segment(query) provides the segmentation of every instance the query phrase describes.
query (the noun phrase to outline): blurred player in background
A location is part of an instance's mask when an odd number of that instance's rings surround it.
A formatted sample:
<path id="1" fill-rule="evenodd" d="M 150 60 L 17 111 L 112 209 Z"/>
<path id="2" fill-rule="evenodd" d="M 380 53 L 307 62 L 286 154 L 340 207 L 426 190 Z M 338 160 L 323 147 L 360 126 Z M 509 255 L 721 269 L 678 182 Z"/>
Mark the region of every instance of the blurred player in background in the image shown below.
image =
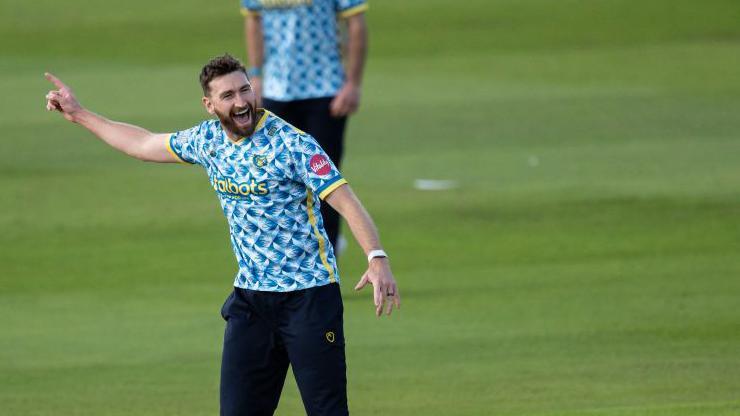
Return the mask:
<path id="1" fill-rule="evenodd" d="M 266 109 L 278 114 L 287 121 L 315 138 L 336 166 L 340 167 L 343 151 L 344 135 L 347 117 L 358 110 L 360 99 L 360 91 L 367 46 L 367 32 L 364 13 L 368 6 L 366 0 L 241 0 L 241 10 L 245 18 L 247 52 L 250 65 L 248 73 L 258 99 Z M 339 231 L 339 215 L 331 207 L 325 205 L 320 209 L 331 244 L 336 248 Z M 339 23 L 346 24 L 346 69 L 342 63 L 339 34 Z"/>
<path id="2" fill-rule="evenodd" d="M 293 370 L 308 415 L 347 415 L 345 346 L 343 328 L 343 306 L 338 283 L 339 275 L 332 247 L 326 243 L 326 235 L 318 208 L 323 200 L 332 205 L 345 219 L 368 258 L 368 269 L 355 288 L 359 290 L 369 283 L 373 286 L 375 311 L 378 316 L 385 310 L 387 314 L 400 305 L 398 290 L 373 222 L 343 177 L 314 139 L 270 112 L 258 107 L 243 64 L 226 54 L 211 60 L 201 71 L 202 102 L 209 114 L 216 116 L 189 129 L 173 133 L 158 134 L 134 125 L 109 120 L 82 107 L 68 87 L 52 74 L 45 75 L 58 89 L 47 93 L 46 110 L 61 112 L 66 119 L 84 127 L 114 148 L 140 160 L 165 163 L 177 162 L 200 165 L 207 173 L 228 221 L 232 246 L 239 268 L 234 283 L 234 289 L 222 308 L 222 316 L 226 321 L 221 378 L 221 415 L 272 415 L 277 406 L 289 363 Z"/>

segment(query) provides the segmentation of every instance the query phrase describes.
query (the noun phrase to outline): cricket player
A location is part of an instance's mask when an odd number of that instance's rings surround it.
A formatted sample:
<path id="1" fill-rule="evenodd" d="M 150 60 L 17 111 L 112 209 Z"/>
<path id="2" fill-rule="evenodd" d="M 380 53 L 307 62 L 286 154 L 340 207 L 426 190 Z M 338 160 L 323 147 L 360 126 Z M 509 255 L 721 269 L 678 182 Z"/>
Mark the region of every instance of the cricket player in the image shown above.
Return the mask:
<path id="1" fill-rule="evenodd" d="M 367 0 L 239 0 L 244 18 L 245 38 L 250 66 L 248 72 L 259 104 L 261 99 L 263 108 L 278 114 L 290 123 L 314 137 L 336 166 L 340 168 L 344 149 L 345 128 L 349 117 L 359 109 L 362 81 L 368 42 L 368 34 L 365 16 L 368 5 Z M 329 240 L 333 246 L 341 249 L 339 214 L 326 203 L 320 208 Z M 339 34 L 343 28 L 346 36 L 343 42 Z"/>
<path id="2" fill-rule="evenodd" d="M 222 362 L 220 395 L 221 415 L 272 415 L 276 409 L 288 366 L 292 365 L 307 415 L 347 415 L 345 348 L 343 330 L 343 306 L 339 288 L 339 274 L 332 246 L 328 242 L 319 208 L 322 200 L 335 208 L 345 219 L 368 258 L 369 267 L 354 289 L 360 290 L 368 284 L 372 284 L 375 313 L 379 316 L 401 306 L 399 292 L 372 220 L 336 167 L 312 137 L 288 124 L 276 115 L 258 107 L 245 67 L 230 55 L 223 55 L 208 62 L 201 71 L 202 102 L 207 112 L 217 118 L 207 120 L 189 129 L 173 133 L 153 133 L 140 127 L 107 119 L 82 107 L 69 87 L 52 74 L 45 75 L 57 88 L 46 95 L 46 110 L 60 112 L 66 120 L 79 124 L 117 150 L 143 161 L 200 165 L 206 171 L 228 221 L 232 246 L 239 268 L 234 281 L 234 289 L 222 307 L 222 315 L 226 322 Z"/>

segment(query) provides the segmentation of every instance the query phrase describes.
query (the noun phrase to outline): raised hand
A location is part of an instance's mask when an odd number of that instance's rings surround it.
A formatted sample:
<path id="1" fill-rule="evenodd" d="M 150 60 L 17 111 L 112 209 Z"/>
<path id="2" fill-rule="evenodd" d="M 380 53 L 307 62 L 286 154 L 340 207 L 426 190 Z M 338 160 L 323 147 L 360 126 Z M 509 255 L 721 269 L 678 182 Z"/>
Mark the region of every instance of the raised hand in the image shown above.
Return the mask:
<path id="1" fill-rule="evenodd" d="M 58 111 L 69 121 L 75 121 L 75 115 L 82 110 L 82 106 L 78 102 L 71 89 L 54 75 L 49 72 L 45 73 L 45 78 L 54 84 L 59 89 L 50 91 L 46 96 L 46 109 L 49 111 Z"/>

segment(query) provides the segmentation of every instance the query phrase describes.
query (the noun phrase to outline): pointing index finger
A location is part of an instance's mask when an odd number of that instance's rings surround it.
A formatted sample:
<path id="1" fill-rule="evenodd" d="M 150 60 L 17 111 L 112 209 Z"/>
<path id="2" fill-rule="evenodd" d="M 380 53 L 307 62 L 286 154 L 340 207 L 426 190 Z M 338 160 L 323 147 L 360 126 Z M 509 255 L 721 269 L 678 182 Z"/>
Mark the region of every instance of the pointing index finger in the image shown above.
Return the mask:
<path id="1" fill-rule="evenodd" d="M 55 76 L 52 74 L 48 72 L 44 73 L 46 79 L 53 83 L 54 85 L 60 89 L 67 88 L 67 86 L 60 80 Z"/>

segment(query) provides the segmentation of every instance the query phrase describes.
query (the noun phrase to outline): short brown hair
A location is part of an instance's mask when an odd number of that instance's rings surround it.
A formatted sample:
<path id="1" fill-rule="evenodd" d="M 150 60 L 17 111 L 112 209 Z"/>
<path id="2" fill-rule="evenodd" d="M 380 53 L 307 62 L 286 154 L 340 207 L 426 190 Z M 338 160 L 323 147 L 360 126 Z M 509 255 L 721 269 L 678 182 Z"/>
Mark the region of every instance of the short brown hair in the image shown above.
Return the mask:
<path id="1" fill-rule="evenodd" d="M 242 71 L 246 76 L 247 72 L 246 69 L 240 61 L 228 53 L 211 59 L 202 69 L 199 79 L 204 95 L 209 95 L 210 91 L 209 83 L 215 78 L 237 71 Z"/>

